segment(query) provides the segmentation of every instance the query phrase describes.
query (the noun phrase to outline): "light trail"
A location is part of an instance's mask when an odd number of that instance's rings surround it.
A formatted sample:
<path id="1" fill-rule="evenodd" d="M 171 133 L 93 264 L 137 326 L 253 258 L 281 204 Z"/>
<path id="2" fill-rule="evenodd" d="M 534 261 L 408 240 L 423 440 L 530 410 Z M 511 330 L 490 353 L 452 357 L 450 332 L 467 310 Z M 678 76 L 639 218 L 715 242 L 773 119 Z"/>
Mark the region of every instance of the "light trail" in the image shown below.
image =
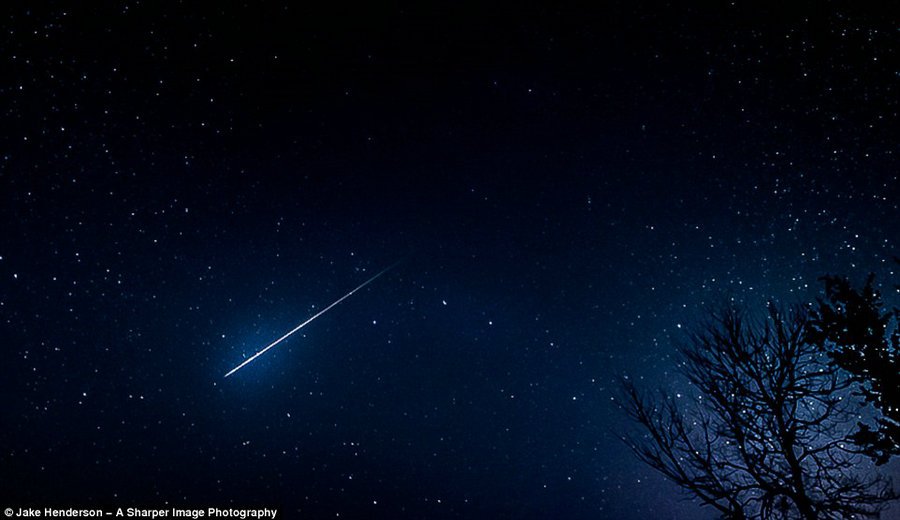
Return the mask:
<path id="1" fill-rule="evenodd" d="M 400 262 L 396 262 L 370 278 L 352 290 L 299 325 L 258 352 L 225 374 L 224 378 L 228 377 L 292 335 L 308 324 L 328 311 L 364 287 L 396 266 Z"/>

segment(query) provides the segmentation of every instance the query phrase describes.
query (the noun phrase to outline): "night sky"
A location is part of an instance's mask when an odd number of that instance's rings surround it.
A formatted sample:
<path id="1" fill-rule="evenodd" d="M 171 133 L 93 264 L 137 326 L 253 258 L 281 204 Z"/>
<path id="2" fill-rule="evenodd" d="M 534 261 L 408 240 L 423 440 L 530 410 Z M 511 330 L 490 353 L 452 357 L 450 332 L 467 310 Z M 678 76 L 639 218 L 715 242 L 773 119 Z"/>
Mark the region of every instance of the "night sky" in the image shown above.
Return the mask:
<path id="1" fill-rule="evenodd" d="M 888 288 L 899 252 L 900 19 L 891 12 L 821 2 L 762 8 L 755 2 L 721 2 L 716 8 L 623 3 L 418 2 L 310 7 L 324 2 L 93 2 L 38 9 L 7 1 L 0 19 L 0 335 L 0 506 L 273 506 L 293 518 L 445 518 L 700 519 L 712 516 L 638 461 L 616 437 L 626 420 L 612 399 L 625 372 L 651 386 L 677 388 L 675 345 L 711 304 L 732 300 L 757 308 L 770 299 L 789 305 L 816 297 L 825 273 L 846 274 L 860 282 L 872 270 Z M 398 260 L 398 265 L 226 380 L 228 370 Z"/>

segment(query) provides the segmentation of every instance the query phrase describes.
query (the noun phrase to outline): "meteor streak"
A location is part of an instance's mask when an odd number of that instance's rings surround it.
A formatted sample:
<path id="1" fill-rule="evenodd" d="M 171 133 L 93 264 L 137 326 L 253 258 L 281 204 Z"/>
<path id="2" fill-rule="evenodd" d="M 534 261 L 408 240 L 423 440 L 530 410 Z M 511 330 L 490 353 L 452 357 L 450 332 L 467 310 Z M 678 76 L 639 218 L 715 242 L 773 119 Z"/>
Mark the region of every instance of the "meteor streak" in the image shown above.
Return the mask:
<path id="1" fill-rule="evenodd" d="M 286 339 L 299 330 L 346 299 L 396 266 L 400 262 L 396 262 L 373 276 L 349 292 L 302 323 L 249 358 L 244 361 L 223 376 L 226 378 L 245 366 L 267 351 Z"/>

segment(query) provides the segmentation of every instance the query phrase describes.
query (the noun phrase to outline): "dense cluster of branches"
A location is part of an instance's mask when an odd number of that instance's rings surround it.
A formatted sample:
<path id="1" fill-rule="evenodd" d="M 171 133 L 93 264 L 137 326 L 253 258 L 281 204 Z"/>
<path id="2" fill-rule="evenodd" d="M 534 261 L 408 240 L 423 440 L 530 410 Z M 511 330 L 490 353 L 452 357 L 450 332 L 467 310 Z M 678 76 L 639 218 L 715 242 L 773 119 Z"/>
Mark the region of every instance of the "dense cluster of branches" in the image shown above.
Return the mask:
<path id="1" fill-rule="evenodd" d="M 783 314 L 772 306 L 766 316 L 755 321 L 729 307 L 718 313 L 682 346 L 682 372 L 694 389 L 690 396 L 648 393 L 625 379 L 623 409 L 638 426 L 637 431 L 622 437 L 640 459 L 700 499 L 702 503 L 718 509 L 723 519 L 831 519 L 876 518 L 894 496 L 889 482 L 859 468 L 866 460 L 847 439 L 854 426 L 858 404 L 851 394 L 854 378 L 832 363 L 817 344 L 809 339 L 810 312 L 800 307 Z"/>
<path id="2" fill-rule="evenodd" d="M 878 410 L 874 428 L 861 422 L 850 439 L 879 464 L 887 462 L 892 455 L 900 455 L 900 331 L 897 326 L 900 311 L 896 308 L 886 312 L 879 292 L 873 288 L 873 279 L 871 275 L 862 289 L 855 289 L 844 277 L 825 277 L 825 298 L 819 301 L 818 309 L 814 312 L 809 334 L 811 340 L 828 351 L 835 365 L 848 372 L 857 384 L 857 393 Z"/>

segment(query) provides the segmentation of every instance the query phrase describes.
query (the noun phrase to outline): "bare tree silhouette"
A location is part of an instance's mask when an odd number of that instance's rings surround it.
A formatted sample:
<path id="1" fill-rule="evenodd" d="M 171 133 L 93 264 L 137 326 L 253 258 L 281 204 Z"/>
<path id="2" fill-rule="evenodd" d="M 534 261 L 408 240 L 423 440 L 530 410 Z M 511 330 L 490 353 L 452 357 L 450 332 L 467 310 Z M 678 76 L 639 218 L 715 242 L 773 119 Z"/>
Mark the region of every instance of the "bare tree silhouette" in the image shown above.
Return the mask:
<path id="1" fill-rule="evenodd" d="M 851 378 L 829 362 L 824 352 L 805 338 L 810 313 L 805 308 L 795 308 L 784 314 L 771 305 L 766 316 L 753 320 L 731 307 L 718 312 L 679 349 L 684 361 L 679 367 L 693 388 L 690 396 L 672 395 L 662 390 L 655 394 L 639 388 L 628 378 L 623 379 L 623 409 L 637 426 L 634 432 L 621 436 L 639 458 L 706 504 L 719 510 L 722 519 L 838 519 L 877 518 L 895 496 L 889 481 L 866 469 L 869 460 L 855 451 L 847 439 L 860 404 L 850 393 Z"/>

